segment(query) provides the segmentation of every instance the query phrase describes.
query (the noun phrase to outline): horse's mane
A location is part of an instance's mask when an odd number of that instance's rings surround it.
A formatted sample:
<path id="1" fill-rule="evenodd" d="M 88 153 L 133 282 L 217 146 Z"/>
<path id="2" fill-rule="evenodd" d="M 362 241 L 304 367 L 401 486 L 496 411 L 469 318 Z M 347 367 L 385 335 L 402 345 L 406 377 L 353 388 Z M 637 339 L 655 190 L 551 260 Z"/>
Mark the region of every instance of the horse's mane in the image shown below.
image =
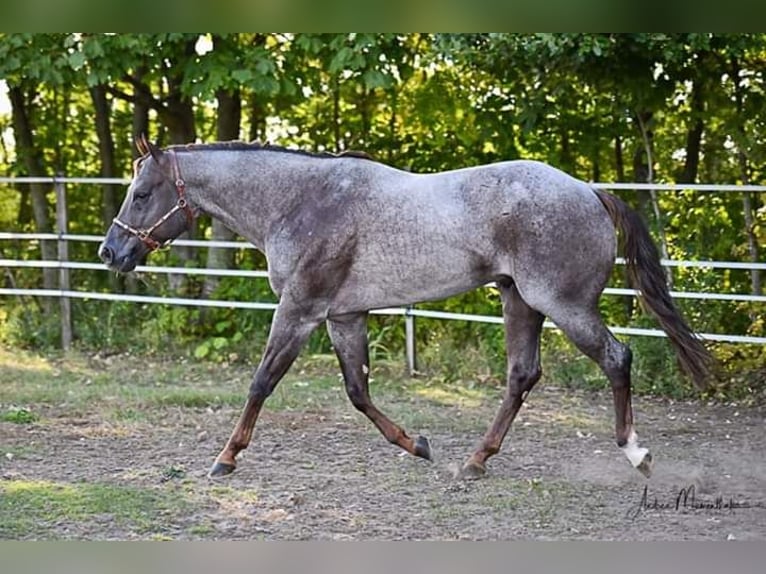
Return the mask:
<path id="1" fill-rule="evenodd" d="M 263 143 L 256 141 L 250 142 L 246 142 L 238 140 L 231 141 L 204 143 L 197 143 L 181 145 L 170 145 L 167 149 L 178 151 L 246 151 L 250 152 L 261 151 L 271 151 L 301 155 L 310 157 L 333 158 L 338 158 L 347 157 L 371 160 L 375 159 L 369 154 L 362 151 L 352 150 L 348 150 L 337 153 L 325 152 L 314 152 L 297 149 L 293 149 L 267 143 Z"/>

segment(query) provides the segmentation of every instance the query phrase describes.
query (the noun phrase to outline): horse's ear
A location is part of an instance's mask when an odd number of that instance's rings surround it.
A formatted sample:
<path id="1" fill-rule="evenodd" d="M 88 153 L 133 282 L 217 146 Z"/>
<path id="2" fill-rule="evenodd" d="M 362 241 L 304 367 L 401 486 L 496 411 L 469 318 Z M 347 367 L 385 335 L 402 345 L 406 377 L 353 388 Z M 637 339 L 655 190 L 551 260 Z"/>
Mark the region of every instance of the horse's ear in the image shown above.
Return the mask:
<path id="1" fill-rule="evenodd" d="M 134 139 L 134 143 L 138 152 L 142 157 L 148 155 L 149 151 L 145 134 L 141 133 L 140 135 Z"/>
<path id="2" fill-rule="evenodd" d="M 144 140 L 149 152 L 155 161 L 159 162 L 161 157 L 163 153 L 161 149 L 147 140 Z"/>
<path id="3" fill-rule="evenodd" d="M 162 150 L 153 144 L 147 139 L 145 134 L 141 133 L 139 137 L 135 140 L 135 144 L 141 156 L 145 156 L 149 154 L 156 160 L 154 161 L 159 161 L 162 155 Z"/>

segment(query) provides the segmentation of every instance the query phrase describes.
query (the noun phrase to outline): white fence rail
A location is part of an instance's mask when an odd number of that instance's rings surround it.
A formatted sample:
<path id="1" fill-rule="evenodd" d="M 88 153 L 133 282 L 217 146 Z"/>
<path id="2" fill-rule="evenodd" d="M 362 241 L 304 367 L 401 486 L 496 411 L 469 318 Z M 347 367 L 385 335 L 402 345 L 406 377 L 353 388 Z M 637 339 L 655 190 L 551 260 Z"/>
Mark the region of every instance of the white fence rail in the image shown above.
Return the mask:
<path id="1" fill-rule="evenodd" d="M 228 300 L 213 300 L 97 292 L 73 289 L 69 285 L 69 270 L 107 271 L 101 263 L 69 261 L 64 247 L 69 242 L 100 242 L 104 237 L 95 235 L 80 235 L 67 233 L 65 184 L 127 184 L 128 180 L 112 178 L 40 177 L 34 178 L 0 178 L 0 183 L 48 183 L 53 185 L 57 195 L 57 233 L 22 233 L 0 232 L 0 242 L 9 240 L 34 241 L 58 241 L 59 247 L 59 260 L 32 260 L 0 259 L 0 268 L 54 268 L 60 271 L 60 289 L 48 289 L 0 288 L 0 296 L 26 296 L 59 298 L 62 303 L 62 345 L 67 348 L 71 341 L 71 320 L 68 308 L 71 299 L 81 299 L 134 302 L 157 304 L 252 309 L 272 311 L 277 307 L 275 303 Z M 416 369 L 415 317 L 499 324 L 503 322 L 501 317 L 445 312 L 407 307 L 374 310 L 372 314 L 402 316 L 405 320 L 405 334 L 408 365 L 411 371 Z M 765 186 L 642 184 L 593 184 L 600 189 L 661 190 L 695 190 L 725 193 L 734 192 L 766 192 Z M 137 267 L 137 271 L 143 273 L 178 274 L 193 274 L 205 276 L 267 278 L 269 273 L 263 270 L 213 269 L 147 265 Z M 662 260 L 663 266 L 766 271 L 766 262 Z M 766 295 L 739 293 L 672 291 L 671 296 L 680 299 L 731 301 L 754 303 L 766 303 Z M 699 333 L 706 340 L 736 343 L 766 344 L 766 337 L 729 333 Z M 251 244 L 241 241 L 177 240 L 178 245 L 205 248 L 255 249 Z M 615 326 L 609 326 L 614 334 L 661 337 L 667 336 L 662 330 Z M 633 296 L 638 293 L 635 289 L 607 288 L 603 293 L 614 296 Z M 545 321 L 545 328 L 556 328 L 555 324 Z M 616 264 L 625 264 L 624 259 L 617 257 Z"/>

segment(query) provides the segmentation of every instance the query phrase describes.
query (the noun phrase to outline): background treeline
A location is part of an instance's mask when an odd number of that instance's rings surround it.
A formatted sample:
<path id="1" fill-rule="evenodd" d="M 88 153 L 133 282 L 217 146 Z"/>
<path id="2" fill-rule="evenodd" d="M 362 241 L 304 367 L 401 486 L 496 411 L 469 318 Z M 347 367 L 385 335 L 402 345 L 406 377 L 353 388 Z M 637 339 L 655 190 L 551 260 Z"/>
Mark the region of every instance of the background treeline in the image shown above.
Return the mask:
<path id="1" fill-rule="evenodd" d="M 5 82 L 11 112 L 0 115 L 0 174 L 126 177 L 135 154 L 132 138 L 144 132 L 160 144 L 239 139 L 259 140 L 316 151 L 366 150 L 380 160 L 407 170 L 430 172 L 520 157 L 545 161 L 586 180 L 608 182 L 763 183 L 766 166 L 766 101 L 765 96 L 766 34 L 0 34 L 0 78 Z M 268 329 L 269 313 L 74 301 L 75 335 L 81 346 L 111 350 L 185 351 L 214 360 L 253 358 Z M 764 195 L 691 191 L 619 193 L 646 217 L 665 256 L 676 259 L 762 261 L 759 249 L 766 237 Z M 422 320 L 418 332 L 424 363 L 452 378 L 503 375 L 502 332 L 494 326 Z M 266 281 L 153 275 L 136 280 L 99 272 L 76 271 L 71 282 L 77 288 L 250 300 L 274 300 Z M 0 300 L 0 337 L 10 345 L 55 346 L 58 334 L 54 302 L 6 297 Z M 54 198 L 49 184 L 0 185 L 0 229 L 7 231 L 48 231 L 53 228 Z M 696 330 L 765 335 L 763 303 L 680 301 Z M 125 194 L 122 186 L 69 185 L 68 194 L 71 233 L 103 234 Z M 665 341 L 635 338 L 638 388 L 676 394 L 684 392 Z M 674 269 L 670 278 L 676 290 L 709 290 L 762 294 L 761 274 L 755 270 Z M 763 386 L 764 346 L 717 345 L 716 351 L 728 368 L 724 392 L 744 396 Z M 152 262 L 213 267 L 264 268 L 263 257 L 253 250 L 177 248 L 153 257 Z M 546 333 L 546 359 L 562 380 L 604 380 L 557 335 Z M 372 350 L 379 357 L 399 355 L 403 344 L 401 318 L 372 320 Z M 605 297 L 602 303 L 609 324 L 652 326 L 629 297 Z M 499 315 L 499 303 L 492 291 L 482 290 L 429 307 Z M 2 282 L 9 287 L 56 286 L 57 273 L 4 268 Z M 56 258 L 54 244 L 6 241 L 0 243 L 3 258 Z M 192 236 L 232 239 L 225 226 L 202 218 Z M 95 261 L 94 243 L 70 244 L 71 259 Z M 328 350 L 327 336 L 319 332 L 311 342 L 312 350 Z M 616 267 L 613 285 L 624 286 L 623 268 Z"/>

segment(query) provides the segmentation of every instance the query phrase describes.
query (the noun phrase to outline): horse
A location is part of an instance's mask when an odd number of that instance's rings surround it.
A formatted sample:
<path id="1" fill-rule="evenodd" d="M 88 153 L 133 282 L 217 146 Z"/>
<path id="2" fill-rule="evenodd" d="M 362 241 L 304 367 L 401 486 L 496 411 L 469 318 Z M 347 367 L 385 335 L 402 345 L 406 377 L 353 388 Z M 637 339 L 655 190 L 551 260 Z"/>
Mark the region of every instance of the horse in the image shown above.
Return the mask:
<path id="1" fill-rule="evenodd" d="M 236 469 L 238 454 L 249 445 L 261 408 L 298 355 L 311 333 L 324 322 L 340 365 L 348 398 L 379 430 L 386 439 L 414 456 L 432 460 L 431 444 L 424 435 L 413 438 L 375 406 L 369 395 L 368 312 L 374 309 L 442 299 L 494 282 L 501 296 L 507 356 L 506 388 L 499 411 L 480 442 L 456 474 L 463 479 L 484 476 L 488 459 L 499 451 L 518 411 L 541 376 L 540 341 L 544 317 L 549 317 L 583 354 L 596 362 L 610 383 L 614 401 L 616 442 L 634 468 L 648 477 L 652 470 L 652 454 L 638 443 L 631 403 L 631 349 L 609 332 L 596 306 L 612 271 L 621 235 L 630 283 L 638 290 L 642 302 L 667 334 L 682 369 L 699 389 L 704 389 L 711 375 L 712 356 L 688 325 L 671 298 L 656 247 L 642 218 L 618 197 L 595 188 L 550 165 L 532 160 L 507 161 L 429 174 L 405 172 L 358 153 L 315 153 L 259 143 L 223 142 L 169 146 L 163 150 L 142 136 L 135 142 L 140 153 L 127 194 L 97 253 L 111 270 L 127 274 L 151 252 L 181 236 L 202 212 L 218 219 L 265 254 L 271 288 L 279 298 L 266 345 L 250 386 L 244 408 L 229 438 L 208 473 L 212 477 L 226 476 Z"/>

